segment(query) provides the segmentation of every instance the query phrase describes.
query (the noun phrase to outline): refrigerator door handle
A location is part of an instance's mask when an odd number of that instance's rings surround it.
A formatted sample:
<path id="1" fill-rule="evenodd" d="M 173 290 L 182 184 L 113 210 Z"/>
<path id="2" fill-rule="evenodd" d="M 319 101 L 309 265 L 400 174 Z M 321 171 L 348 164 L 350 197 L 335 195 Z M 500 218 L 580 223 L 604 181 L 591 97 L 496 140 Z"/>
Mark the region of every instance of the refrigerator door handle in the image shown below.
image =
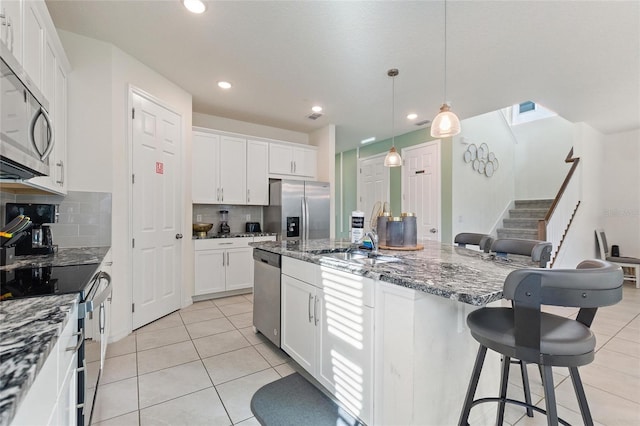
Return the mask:
<path id="1" fill-rule="evenodd" d="M 309 210 L 308 201 L 307 197 L 304 197 L 304 209 L 305 213 L 304 234 L 305 239 L 308 240 L 309 238 L 310 229 L 309 214 Z"/>

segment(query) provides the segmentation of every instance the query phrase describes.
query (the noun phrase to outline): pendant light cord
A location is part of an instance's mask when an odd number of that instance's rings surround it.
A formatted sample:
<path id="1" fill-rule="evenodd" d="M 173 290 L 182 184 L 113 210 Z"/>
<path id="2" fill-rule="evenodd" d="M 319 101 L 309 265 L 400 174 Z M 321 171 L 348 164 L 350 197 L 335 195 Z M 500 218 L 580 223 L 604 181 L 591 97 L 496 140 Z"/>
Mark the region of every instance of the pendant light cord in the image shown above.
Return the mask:
<path id="1" fill-rule="evenodd" d="M 392 113 L 391 117 L 392 127 L 392 146 L 395 147 L 395 134 L 394 125 L 395 105 L 395 76 L 396 75 L 392 76 Z"/>
<path id="2" fill-rule="evenodd" d="M 444 0 L 444 103 L 447 104 L 447 0 Z"/>

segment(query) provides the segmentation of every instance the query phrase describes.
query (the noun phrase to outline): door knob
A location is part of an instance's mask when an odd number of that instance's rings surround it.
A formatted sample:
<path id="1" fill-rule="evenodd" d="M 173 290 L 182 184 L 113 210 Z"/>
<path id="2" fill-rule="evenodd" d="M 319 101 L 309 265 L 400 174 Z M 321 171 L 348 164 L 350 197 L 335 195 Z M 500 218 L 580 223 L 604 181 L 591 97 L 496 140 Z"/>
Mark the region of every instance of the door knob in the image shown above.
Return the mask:
<path id="1" fill-rule="evenodd" d="M 183 235 L 179 233 L 175 235 L 175 238 L 178 239 L 182 239 L 183 237 Z"/>
<path id="2" fill-rule="evenodd" d="M 437 233 L 437 229 L 436 228 L 432 228 L 428 231 L 430 231 L 430 233 Z"/>

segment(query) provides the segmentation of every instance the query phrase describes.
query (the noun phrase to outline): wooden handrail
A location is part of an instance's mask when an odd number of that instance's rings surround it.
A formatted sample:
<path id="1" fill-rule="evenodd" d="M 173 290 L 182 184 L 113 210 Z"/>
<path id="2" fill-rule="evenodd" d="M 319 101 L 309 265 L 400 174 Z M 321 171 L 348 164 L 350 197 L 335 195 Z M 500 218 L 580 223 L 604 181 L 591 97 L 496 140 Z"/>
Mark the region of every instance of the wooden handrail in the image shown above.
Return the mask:
<path id="1" fill-rule="evenodd" d="M 565 179 L 544 218 L 538 221 L 538 239 L 546 242 L 546 227 L 555 210 L 558 203 L 565 191 L 581 159 L 573 156 L 573 146 L 565 158 L 565 163 L 573 163 Z"/>

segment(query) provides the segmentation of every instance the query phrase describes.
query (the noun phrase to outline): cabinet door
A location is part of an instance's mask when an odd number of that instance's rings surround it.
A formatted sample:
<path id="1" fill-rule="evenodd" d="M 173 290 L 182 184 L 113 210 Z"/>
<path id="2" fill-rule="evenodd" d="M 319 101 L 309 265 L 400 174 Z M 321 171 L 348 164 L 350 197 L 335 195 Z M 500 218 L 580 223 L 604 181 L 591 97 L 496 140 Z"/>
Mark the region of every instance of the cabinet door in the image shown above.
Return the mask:
<path id="1" fill-rule="evenodd" d="M 231 290 L 249 288 L 253 288 L 253 248 L 248 247 L 246 248 L 226 249 L 226 290 Z"/>
<path id="2" fill-rule="evenodd" d="M 0 14 L 2 14 L 6 17 L 0 21 L 0 41 L 6 45 L 20 63 L 22 63 L 22 4 L 21 0 L 0 0 Z"/>
<path id="3" fill-rule="evenodd" d="M 220 186 L 221 192 L 220 202 L 227 204 L 246 204 L 246 139 L 224 136 L 220 138 L 219 171 Z"/>
<path id="4" fill-rule="evenodd" d="M 346 293 L 341 293 L 340 284 L 336 282 L 328 290 L 317 289 L 319 302 L 318 311 L 322 312 L 322 320 L 318 326 L 318 369 L 316 379 L 353 412 L 367 424 L 373 424 L 373 309 L 358 303 L 353 303 L 353 299 Z M 345 287 L 346 292 L 351 288 Z"/>
<path id="5" fill-rule="evenodd" d="M 66 148 L 67 144 L 67 73 L 59 63 L 57 63 L 55 73 L 55 134 L 56 141 L 54 148 L 55 161 L 51 163 L 54 170 L 52 174 L 57 191 L 66 195 L 67 189 L 66 176 L 67 152 Z"/>
<path id="6" fill-rule="evenodd" d="M 24 1 L 23 4 L 23 24 L 24 28 L 23 37 L 23 67 L 31 81 L 41 90 L 42 84 L 44 48 L 44 22 L 35 1 Z"/>
<path id="7" fill-rule="evenodd" d="M 281 144 L 269 143 L 269 174 L 282 174 L 289 175 L 293 174 L 293 165 L 292 150 L 290 146 Z"/>
<path id="8" fill-rule="evenodd" d="M 219 136 L 210 134 L 194 132 L 192 140 L 192 199 L 193 203 L 214 204 L 219 202 L 219 188 L 217 164 L 218 158 L 219 140 Z"/>
<path id="9" fill-rule="evenodd" d="M 286 275 L 282 275 L 281 282 L 281 325 L 282 349 L 311 374 L 315 374 L 316 342 L 316 327 L 314 323 L 314 307 L 316 292 L 315 287 Z"/>
<path id="10" fill-rule="evenodd" d="M 295 147 L 292 149 L 293 155 L 293 160 L 294 174 L 299 176 L 314 177 L 316 176 L 316 171 L 317 167 L 316 162 L 317 154 L 315 150 L 306 148 L 301 148 Z"/>
<path id="11" fill-rule="evenodd" d="M 268 158 L 268 142 L 254 141 L 249 140 L 247 143 L 247 205 L 269 205 Z"/>
<path id="12" fill-rule="evenodd" d="M 225 290 L 225 250 L 204 250 L 202 251 L 195 251 L 195 284 L 194 295 L 200 295 L 218 292 Z"/>
<path id="13" fill-rule="evenodd" d="M 60 425 L 75 426 L 77 423 L 76 411 L 77 401 L 77 368 L 75 367 L 77 363 L 77 355 L 74 354 L 71 367 L 70 367 L 62 384 L 62 388 L 60 392 L 56 409 L 57 413 L 57 420 L 54 420 L 53 424 Z"/>

